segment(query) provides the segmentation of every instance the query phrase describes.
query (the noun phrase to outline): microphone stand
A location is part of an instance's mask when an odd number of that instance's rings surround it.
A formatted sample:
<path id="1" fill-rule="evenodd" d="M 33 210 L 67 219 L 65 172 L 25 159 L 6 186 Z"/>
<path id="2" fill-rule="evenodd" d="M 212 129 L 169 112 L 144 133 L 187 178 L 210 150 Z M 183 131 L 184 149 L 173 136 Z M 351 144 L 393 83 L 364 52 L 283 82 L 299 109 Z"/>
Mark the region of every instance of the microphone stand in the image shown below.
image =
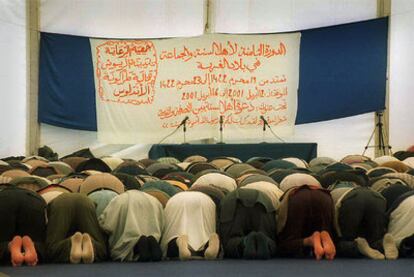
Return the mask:
<path id="1" fill-rule="evenodd" d="M 262 115 L 262 118 L 261 118 L 263 122 L 263 143 L 264 141 L 265 134 L 266 128 L 266 124 L 267 126 L 275 138 L 276 138 L 280 141 L 284 143 L 286 142 L 274 132 L 271 127 Z"/>
<path id="2" fill-rule="evenodd" d="M 176 133 L 179 129 L 182 125 L 183 126 L 184 138 L 184 143 L 186 143 L 186 121 L 188 120 L 183 120 L 181 124 L 176 127 L 172 132 L 168 134 L 160 140 L 157 144 L 161 144 L 164 141 L 169 137 Z"/>
<path id="3" fill-rule="evenodd" d="M 223 144 L 223 116 L 220 116 L 219 124 L 220 124 L 219 130 L 220 132 L 220 140 L 219 144 Z"/>
<path id="4" fill-rule="evenodd" d="M 262 118 L 263 123 L 263 127 L 262 138 L 262 142 L 265 143 L 265 139 L 266 125 L 266 121 L 263 119 Z"/>
<path id="5" fill-rule="evenodd" d="M 187 132 L 186 124 L 186 120 L 184 121 L 182 127 L 183 125 L 183 144 L 186 144 L 186 130 Z"/>

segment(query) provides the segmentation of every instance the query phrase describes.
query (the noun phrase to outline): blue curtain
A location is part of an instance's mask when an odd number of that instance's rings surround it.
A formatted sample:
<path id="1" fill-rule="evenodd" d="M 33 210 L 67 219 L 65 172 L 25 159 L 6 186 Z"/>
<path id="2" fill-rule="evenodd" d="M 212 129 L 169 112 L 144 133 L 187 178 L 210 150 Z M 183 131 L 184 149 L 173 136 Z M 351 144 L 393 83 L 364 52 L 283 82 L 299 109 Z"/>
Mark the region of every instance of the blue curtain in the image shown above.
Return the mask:
<path id="1" fill-rule="evenodd" d="M 95 96 L 94 73 L 89 38 L 74 36 L 46 33 L 42 33 L 40 44 L 39 95 L 39 105 L 38 118 L 39 122 L 66 128 L 97 131 Z"/>
<path id="2" fill-rule="evenodd" d="M 381 18 L 362 22 L 302 31 L 300 53 L 300 76 L 298 96 L 298 108 L 296 124 L 315 122 L 341 118 L 385 109 L 387 53 L 388 18 Z"/>

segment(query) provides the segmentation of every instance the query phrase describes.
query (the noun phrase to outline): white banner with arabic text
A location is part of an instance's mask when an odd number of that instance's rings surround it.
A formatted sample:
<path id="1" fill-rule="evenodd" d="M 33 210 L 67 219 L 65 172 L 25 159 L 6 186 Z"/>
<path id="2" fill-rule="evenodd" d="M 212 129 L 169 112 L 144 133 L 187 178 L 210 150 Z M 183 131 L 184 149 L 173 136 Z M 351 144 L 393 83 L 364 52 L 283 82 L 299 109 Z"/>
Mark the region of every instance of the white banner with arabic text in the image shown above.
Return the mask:
<path id="1" fill-rule="evenodd" d="M 178 127 L 181 122 L 188 117 L 186 124 L 186 139 L 191 140 L 219 137 L 219 126 L 223 126 L 223 139 L 253 139 L 262 137 L 262 117 L 266 119 L 273 130 L 282 136 L 292 134 L 297 110 L 297 95 L 299 72 L 300 33 L 268 35 L 227 35 L 215 34 L 192 38 L 141 40 L 111 40 L 91 39 L 91 45 L 95 75 L 95 83 L 97 94 L 98 139 L 103 142 L 120 144 L 147 143 L 157 143 Z M 179 130 L 164 142 L 183 142 L 182 130 Z"/>

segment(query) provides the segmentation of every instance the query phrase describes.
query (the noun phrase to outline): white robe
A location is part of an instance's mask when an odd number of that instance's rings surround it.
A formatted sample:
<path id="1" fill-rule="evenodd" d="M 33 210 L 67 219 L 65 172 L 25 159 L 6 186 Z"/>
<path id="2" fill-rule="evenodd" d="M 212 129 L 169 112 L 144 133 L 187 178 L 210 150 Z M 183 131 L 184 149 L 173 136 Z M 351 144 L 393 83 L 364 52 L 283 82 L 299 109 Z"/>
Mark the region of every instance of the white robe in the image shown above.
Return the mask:
<path id="1" fill-rule="evenodd" d="M 414 216 L 413 218 L 414 210 L 414 195 L 412 195 L 402 201 L 396 209 L 390 214 L 390 218 L 388 228 L 388 232 L 392 234 L 399 248 L 401 241 L 405 238 L 410 236 L 414 234 Z"/>
<path id="2" fill-rule="evenodd" d="M 161 245 L 164 256 L 166 256 L 168 244 L 170 241 L 182 235 L 187 235 L 189 248 L 195 251 L 201 250 L 208 241 L 211 235 L 216 232 L 216 206 L 209 196 L 201 192 L 193 191 L 186 191 L 175 194 L 172 198 L 169 199 L 165 208 L 165 230 L 163 234 Z"/>
<path id="3" fill-rule="evenodd" d="M 136 261 L 139 257 L 133 254 L 133 250 L 134 246 L 142 235 L 148 236 L 152 236 L 159 242 L 164 224 L 164 212 L 161 203 L 154 197 L 144 192 L 136 190 L 129 190 L 112 199 L 99 218 L 99 223 L 105 232 L 109 234 L 109 247 L 112 260 L 131 261 Z"/>

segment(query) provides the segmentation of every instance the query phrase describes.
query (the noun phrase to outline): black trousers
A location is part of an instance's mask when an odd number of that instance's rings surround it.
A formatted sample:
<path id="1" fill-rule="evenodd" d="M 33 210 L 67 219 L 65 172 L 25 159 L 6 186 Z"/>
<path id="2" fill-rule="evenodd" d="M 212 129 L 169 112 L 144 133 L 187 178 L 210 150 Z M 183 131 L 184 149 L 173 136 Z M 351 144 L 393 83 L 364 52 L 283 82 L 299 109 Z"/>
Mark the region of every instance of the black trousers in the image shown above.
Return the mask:
<path id="1" fill-rule="evenodd" d="M 347 194 L 341 202 L 341 206 L 338 212 L 338 221 L 342 236 L 339 240 L 347 242 L 353 242 L 355 238 L 362 237 L 366 239 L 370 246 L 381 251 L 382 251 L 382 239 L 386 232 L 387 225 L 386 212 L 386 201 L 380 194 L 365 187 L 359 187 L 361 188 L 356 188 Z M 341 251 L 339 251 L 337 255 L 341 255 Z"/>
<path id="2" fill-rule="evenodd" d="M 100 227 L 96 215 L 94 203 L 85 195 L 78 193 L 63 193 L 52 201 L 48 207 L 48 216 L 49 220 L 47 228 L 47 235 L 46 244 L 48 259 L 53 262 L 69 262 L 71 246 L 71 237 L 75 232 L 88 233 L 91 237 L 94 248 L 94 253 L 95 261 L 101 261 L 107 258 L 107 248 L 106 237 Z"/>
<path id="3" fill-rule="evenodd" d="M 312 253 L 312 248 L 304 247 L 303 243 L 303 239 L 310 236 L 316 231 L 328 231 L 332 236 L 333 226 L 334 210 L 333 201 L 328 191 L 320 189 L 312 189 L 307 186 L 303 186 L 294 191 L 291 192 L 289 196 L 287 221 L 283 229 L 279 234 L 279 243 L 278 243 L 280 255 L 291 257 L 306 257 Z"/>
<path id="4" fill-rule="evenodd" d="M 245 237 L 254 231 L 257 232 L 261 232 L 273 242 L 276 240 L 276 216 L 274 212 L 268 214 L 263 204 L 257 203 L 251 207 L 246 207 L 237 199 L 236 209 L 232 221 L 223 223 L 220 224 L 220 236 L 224 249 L 225 257 L 234 258 L 241 258 L 242 254 L 242 249 L 241 244 Z M 276 252 L 275 246 L 271 252 Z"/>
<path id="5" fill-rule="evenodd" d="M 27 235 L 33 240 L 38 256 L 39 260 L 44 260 L 45 254 L 45 246 L 44 246 L 46 231 L 46 220 L 45 213 L 46 203 L 43 198 L 36 193 L 28 190 L 15 187 L 11 187 L 0 191 L 0 260 L 10 262 L 10 254 L 8 250 L 8 244 L 16 235 L 23 236 Z"/>

